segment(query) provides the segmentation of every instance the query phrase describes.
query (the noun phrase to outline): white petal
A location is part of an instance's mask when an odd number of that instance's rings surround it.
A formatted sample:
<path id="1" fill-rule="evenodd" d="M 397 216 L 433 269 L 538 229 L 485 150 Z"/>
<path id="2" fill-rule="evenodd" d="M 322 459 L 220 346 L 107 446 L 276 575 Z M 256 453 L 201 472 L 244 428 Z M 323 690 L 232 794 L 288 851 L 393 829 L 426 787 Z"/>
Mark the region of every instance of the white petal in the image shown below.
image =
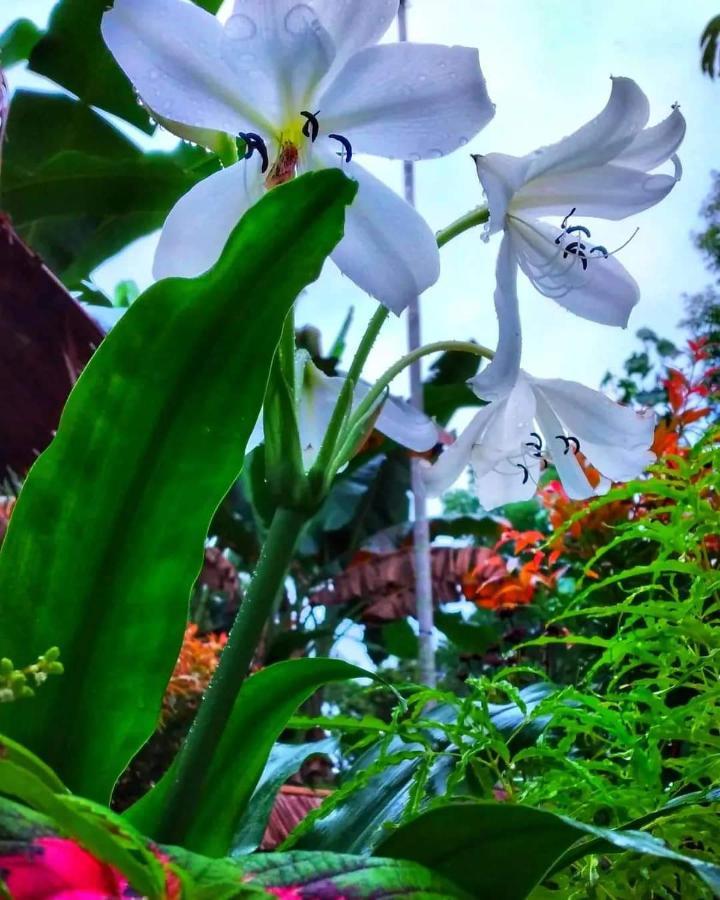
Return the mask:
<path id="1" fill-rule="evenodd" d="M 508 466 L 505 470 L 493 470 L 475 480 L 474 488 L 481 505 L 487 512 L 510 503 L 527 501 L 533 497 L 537 489 L 537 483 L 539 472 L 539 464 L 535 463 L 532 469 L 528 465 L 528 475 L 527 480 L 520 469 Z"/>
<path id="2" fill-rule="evenodd" d="M 346 61 L 352 55 L 365 47 L 376 44 L 394 22 L 398 12 L 399 0 L 345 0 L 344 4 L 336 0 L 312 0 L 312 5 L 317 12 L 320 20 L 332 39 L 336 50 L 335 66 Z"/>
<path id="3" fill-rule="evenodd" d="M 116 0 L 114 8 L 105 14 L 102 21 L 102 33 L 107 45 L 147 105 L 162 118 L 198 128 L 217 130 L 233 134 L 253 128 L 267 131 L 268 123 L 262 111 L 265 104 L 267 83 L 265 79 L 240 81 L 237 75 L 223 60 L 226 37 L 223 28 L 217 19 L 194 4 L 183 0 Z"/>
<path id="4" fill-rule="evenodd" d="M 422 466 L 422 474 L 429 496 L 439 496 L 456 482 L 468 467 L 474 447 L 481 439 L 495 411 L 492 405 L 488 405 L 475 414 L 470 423 L 453 444 L 445 448 L 437 461 L 431 465 L 427 463 Z"/>
<path id="5" fill-rule="evenodd" d="M 440 269 L 439 253 L 435 237 L 427 224 L 415 210 L 389 188 L 355 162 L 341 166 L 344 172 L 359 183 L 358 195 L 346 213 L 345 236 L 330 256 L 342 272 L 361 288 L 397 314 L 401 313 L 414 297 L 418 296 L 438 280 Z M 332 156 L 324 160 L 326 167 L 333 166 Z"/>
<path id="6" fill-rule="evenodd" d="M 564 247 L 572 241 L 567 235 L 559 246 L 555 242 L 561 231 L 535 219 L 520 219 L 512 216 L 509 220 L 514 248 L 521 268 L 537 289 L 576 315 L 603 324 L 626 327 L 631 311 L 639 300 L 638 284 L 613 255 L 606 259 L 597 253 L 587 259 L 587 269 L 583 270 L 580 257 L 572 252 L 564 258 Z"/>
<path id="7" fill-rule="evenodd" d="M 178 201 L 164 224 L 155 258 L 153 272 L 156 278 L 176 277 L 195 277 L 205 272 L 217 262 L 231 233 L 248 208 L 262 196 L 263 182 L 259 164 L 254 160 L 238 163 L 216 173 L 200 182 Z"/>
<path id="8" fill-rule="evenodd" d="M 238 73 L 241 85 L 270 84 L 271 90 L 266 92 L 266 115 L 278 126 L 312 104 L 315 91 L 335 60 L 335 47 L 331 36 L 324 27 L 313 3 L 299 3 L 295 0 L 236 0 L 233 14 L 225 24 L 226 43 L 224 57 L 226 63 Z"/>
<path id="9" fill-rule="evenodd" d="M 634 81 L 628 78 L 613 78 L 610 98 L 604 110 L 595 118 L 574 133 L 555 144 L 543 148 L 529 157 L 530 163 L 527 174 L 528 180 L 549 172 L 568 172 L 583 168 L 599 166 L 611 160 L 628 147 L 645 125 L 649 115 L 649 106 L 647 98 Z M 570 82 L 567 89 L 571 93 L 575 90 Z"/>
<path id="10" fill-rule="evenodd" d="M 522 346 L 522 337 L 517 290 L 517 263 L 513 250 L 510 236 L 506 234 L 501 243 L 496 266 L 496 287 L 494 297 L 495 307 L 499 325 L 499 338 L 497 351 L 494 359 L 487 368 L 478 374 L 469 383 L 479 398 L 487 400 L 498 400 L 508 395 L 518 380 Z"/>
<path id="11" fill-rule="evenodd" d="M 485 232 L 487 237 L 505 228 L 506 214 L 516 192 L 520 190 L 526 179 L 526 174 L 529 164 L 528 160 L 504 154 L 493 153 L 484 156 L 480 155 L 473 156 L 480 181 L 487 199 L 490 218 Z"/>
<path id="12" fill-rule="evenodd" d="M 581 451 L 602 474 L 615 481 L 625 481 L 638 477 L 655 458 L 650 449 L 654 439 L 655 416 L 652 411 L 640 412 L 614 402 L 604 394 L 577 383 L 558 379 L 532 379 L 536 394 L 541 395 L 563 424 L 560 433 L 566 432 L 579 440 Z"/>
<path id="13" fill-rule="evenodd" d="M 582 221 L 583 217 L 592 217 L 619 220 L 654 206 L 667 196 L 677 183 L 675 176 L 665 174 L 647 175 L 643 170 L 611 164 L 594 168 L 589 168 L 567 173 L 545 175 L 531 181 L 519 191 L 513 199 L 510 211 L 519 210 L 532 212 L 533 216 L 555 215 L 565 217 L 572 208 L 576 209 L 573 221 Z"/>
<path id="14" fill-rule="evenodd" d="M 673 157 L 679 148 L 684 138 L 686 130 L 686 121 L 679 108 L 675 107 L 669 116 L 657 125 L 645 129 L 637 135 L 632 142 L 614 161 L 618 164 L 634 168 L 647 172 L 651 171 Z"/>
<path id="15" fill-rule="evenodd" d="M 522 480 L 521 464 L 527 466 L 530 456 L 526 443 L 532 440 L 531 435 L 535 416 L 536 398 L 525 373 L 521 371 L 512 390 L 505 399 L 490 404 L 493 415 L 482 438 L 473 448 L 471 464 L 478 478 L 493 469 L 505 474 L 518 474 Z"/>
<path id="16" fill-rule="evenodd" d="M 264 416 L 262 408 L 248 441 L 245 450 L 245 455 L 248 455 L 255 449 L 264 442 L 264 435 L 263 422 Z"/>
<path id="17" fill-rule="evenodd" d="M 494 116 L 494 107 L 488 97 L 476 49 L 416 44 L 387 44 L 364 49 L 351 58 L 318 102 L 325 131 L 342 134 L 352 142 L 354 150 L 391 158 L 414 160 L 440 157 L 465 145 Z"/>
<path id="18" fill-rule="evenodd" d="M 301 364 L 304 359 L 304 365 L 301 369 L 298 382 L 299 396 L 298 420 L 302 452 L 306 471 L 311 468 L 321 447 L 345 380 L 344 378 L 328 376 L 316 367 L 306 353 L 298 352 L 296 358 Z"/>
<path id="19" fill-rule="evenodd" d="M 537 419 L 547 447 L 550 448 L 552 461 L 556 468 L 561 481 L 569 497 L 578 500 L 592 496 L 595 492 L 573 452 L 564 453 L 558 446 L 559 441 L 557 436 L 564 433 L 564 429 L 560 420 L 541 392 L 537 392 Z"/>
<path id="20" fill-rule="evenodd" d="M 402 446 L 419 453 L 425 452 L 433 448 L 438 442 L 439 438 L 437 426 L 429 418 L 406 401 L 399 398 L 388 397 L 383 406 L 375 425 L 376 429 L 389 438 Z"/>

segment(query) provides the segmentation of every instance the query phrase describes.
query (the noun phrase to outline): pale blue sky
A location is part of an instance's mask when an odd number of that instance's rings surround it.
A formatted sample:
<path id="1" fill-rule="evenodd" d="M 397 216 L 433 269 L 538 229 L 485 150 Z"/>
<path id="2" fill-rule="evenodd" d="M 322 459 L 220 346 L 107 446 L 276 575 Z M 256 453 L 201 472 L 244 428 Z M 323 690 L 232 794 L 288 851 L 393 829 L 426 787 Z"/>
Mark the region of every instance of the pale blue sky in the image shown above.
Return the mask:
<path id="1" fill-rule="evenodd" d="M 469 153 L 503 152 L 521 154 L 564 136 L 598 112 L 608 97 L 611 74 L 633 76 L 650 98 L 654 122 L 665 115 L 677 100 L 688 120 L 688 135 L 681 152 L 685 172 L 683 180 L 662 206 L 619 224 L 598 223 L 594 236 L 604 245 L 620 245 L 638 224 L 641 231 L 620 257 L 642 286 L 642 300 L 626 333 L 580 320 L 538 294 L 521 277 L 521 300 L 525 334 L 524 367 L 536 375 L 574 378 L 595 387 L 608 367 L 617 369 L 636 344 L 633 332 L 645 324 L 671 336 L 682 313 L 681 294 L 701 289 L 710 279 L 690 241 L 690 231 L 700 228 L 699 209 L 710 184 L 710 169 L 720 166 L 720 85 L 700 75 L 697 40 L 706 22 L 719 11 L 718 0 L 693 0 L 685 3 L 661 4 L 655 0 L 609 0 L 596 4 L 574 4 L 556 0 L 413 0 L 410 10 L 411 40 L 478 46 L 489 92 L 498 109 L 495 119 L 468 147 L 448 158 L 417 165 L 418 205 L 433 229 L 439 229 L 483 200 Z M 482 244 L 479 232 L 468 233 L 443 250 L 442 278 L 422 299 L 425 340 L 474 338 L 493 346 L 497 330 L 492 306 L 493 274 L 497 243 Z M 330 265 L 301 302 L 298 319 L 321 326 L 329 343 L 352 304 L 357 310 L 351 339 L 356 340 L 375 305 Z M 153 239 L 145 239 L 102 268 L 97 280 L 108 289 L 120 278 L 133 277 L 144 287 L 149 283 Z M 371 361 L 370 374 L 378 373 L 395 359 L 405 340 L 404 319 L 389 324 Z M 21 14 L 45 23 L 52 0 L 2 0 L 0 30 Z M 399 164 L 372 160 L 368 165 L 396 189 L 400 187 Z M 40 82 L 15 69 L 10 72 L 11 85 Z"/>

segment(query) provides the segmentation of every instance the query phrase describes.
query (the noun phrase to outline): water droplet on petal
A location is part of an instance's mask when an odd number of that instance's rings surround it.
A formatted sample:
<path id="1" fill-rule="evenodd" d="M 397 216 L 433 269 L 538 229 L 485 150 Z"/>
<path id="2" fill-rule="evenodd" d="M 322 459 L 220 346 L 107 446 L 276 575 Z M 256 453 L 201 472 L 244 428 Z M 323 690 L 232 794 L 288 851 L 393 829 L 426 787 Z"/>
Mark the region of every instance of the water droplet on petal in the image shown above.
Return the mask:
<path id="1" fill-rule="evenodd" d="M 415 162 L 419 162 L 422 158 L 421 154 L 415 153 L 410 153 L 409 156 L 410 161 Z"/>
<path id="2" fill-rule="evenodd" d="M 458 141 L 460 147 L 465 146 L 469 143 L 468 138 L 464 136 L 463 136 L 459 139 L 459 143 Z"/>
<path id="3" fill-rule="evenodd" d="M 313 27 L 317 19 L 316 15 L 312 8 L 306 3 L 299 3 L 292 8 L 287 14 L 285 18 L 285 27 L 288 33 L 295 35 L 303 35 L 309 28 Z"/>
<path id="4" fill-rule="evenodd" d="M 440 149 L 434 148 L 428 151 L 428 156 L 433 159 L 437 159 L 441 158 L 444 154 Z"/>
<path id="5" fill-rule="evenodd" d="M 237 14 L 230 17 L 225 26 L 226 35 L 232 40 L 248 40 L 254 37 L 257 32 L 257 27 L 255 23 L 249 16 L 242 14 Z"/>
<path id="6" fill-rule="evenodd" d="M 427 74 L 423 73 L 421 73 L 418 77 L 418 81 L 421 82 L 425 82 L 428 78 Z"/>
<path id="7" fill-rule="evenodd" d="M 148 73 L 151 81 L 156 81 L 160 78 L 160 74 L 159 70 L 155 68 L 151 68 Z"/>

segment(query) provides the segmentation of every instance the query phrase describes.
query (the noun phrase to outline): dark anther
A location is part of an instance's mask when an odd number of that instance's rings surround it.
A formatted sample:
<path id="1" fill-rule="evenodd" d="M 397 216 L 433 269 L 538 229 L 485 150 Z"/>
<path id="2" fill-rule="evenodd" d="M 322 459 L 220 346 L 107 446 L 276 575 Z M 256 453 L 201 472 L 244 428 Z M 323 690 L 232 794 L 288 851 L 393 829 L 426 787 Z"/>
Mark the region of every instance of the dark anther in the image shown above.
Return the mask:
<path id="1" fill-rule="evenodd" d="M 563 258 L 567 258 L 568 254 L 572 253 L 573 255 L 577 255 L 581 260 L 583 270 L 587 270 L 588 263 L 585 251 L 587 248 L 585 244 L 576 241 L 569 244 L 564 248 Z"/>
<path id="2" fill-rule="evenodd" d="M 536 440 L 531 442 L 526 442 L 525 445 L 532 448 L 536 451 L 533 455 L 536 458 L 541 458 L 542 454 L 543 443 L 542 438 L 539 434 L 535 432 L 531 432 L 530 435 L 532 437 Z"/>
<path id="3" fill-rule="evenodd" d="M 246 143 L 246 152 L 243 158 L 247 160 L 251 158 L 254 152 L 258 152 L 262 159 L 262 172 L 265 173 L 269 166 L 269 157 L 267 147 L 265 142 L 261 136 L 255 133 L 239 133 L 239 137 Z"/>
<path id="4" fill-rule="evenodd" d="M 523 485 L 527 484 L 530 477 L 530 473 L 528 468 L 522 464 L 517 464 L 515 465 L 523 471 Z"/>
<path id="5" fill-rule="evenodd" d="M 574 214 L 576 212 L 576 208 L 574 207 L 567 215 L 563 221 L 560 227 L 564 230 L 563 231 L 567 228 L 567 224 L 569 220 Z"/>
<path id="6" fill-rule="evenodd" d="M 566 231 L 567 234 L 571 234 L 579 232 L 584 233 L 589 239 L 591 236 L 591 231 L 584 226 L 579 225 L 567 228 Z"/>
<path id="7" fill-rule="evenodd" d="M 562 455 L 568 455 L 572 445 L 574 454 L 580 453 L 580 443 L 578 438 L 572 436 L 568 437 L 564 435 L 558 435 L 555 437 L 566 445 Z"/>
<path id="8" fill-rule="evenodd" d="M 343 136 L 338 134 L 330 134 L 329 138 L 337 141 L 344 147 L 344 153 L 339 151 L 338 155 L 342 157 L 344 154 L 345 161 L 349 163 L 351 161 L 353 154 L 352 146 L 349 140 Z"/>
<path id="9" fill-rule="evenodd" d="M 600 253 L 605 259 L 609 259 L 609 253 L 607 250 L 607 248 L 601 245 L 591 247 L 590 254 L 596 253 Z"/>
<path id="10" fill-rule="evenodd" d="M 310 138 L 313 143 L 316 141 L 319 133 L 319 122 L 317 118 L 319 111 L 314 114 L 308 111 L 301 111 L 300 115 L 304 117 L 306 121 L 303 127 L 302 132 L 305 137 Z"/>

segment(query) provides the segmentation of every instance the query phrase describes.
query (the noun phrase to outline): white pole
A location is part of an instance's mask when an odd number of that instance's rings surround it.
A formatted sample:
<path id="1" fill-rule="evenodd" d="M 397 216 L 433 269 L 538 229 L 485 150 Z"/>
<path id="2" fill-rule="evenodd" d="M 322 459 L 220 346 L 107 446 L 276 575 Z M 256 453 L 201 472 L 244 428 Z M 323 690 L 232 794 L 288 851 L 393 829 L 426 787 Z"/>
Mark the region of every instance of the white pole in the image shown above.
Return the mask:
<path id="1" fill-rule="evenodd" d="M 419 639 L 418 676 L 421 683 L 431 687 L 436 685 L 436 674 L 434 640 L 434 617 L 429 525 L 427 514 L 427 500 L 425 488 L 420 472 L 420 460 L 414 458 L 411 462 L 412 490 L 414 502 L 413 549 L 416 601 L 416 613 L 419 625 Z M 421 346 L 421 326 L 419 298 L 414 298 L 408 308 L 408 347 L 411 352 Z M 420 360 L 410 367 L 411 403 L 422 411 L 423 403 L 422 370 Z M 404 192 L 406 201 L 415 207 L 415 178 L 414 163 L 407 161 L 403 163 L 404 169 Z M 398 16 L 400 42 L 408 41 L 407 16 L 407 0 L 400 0 Z"/>

